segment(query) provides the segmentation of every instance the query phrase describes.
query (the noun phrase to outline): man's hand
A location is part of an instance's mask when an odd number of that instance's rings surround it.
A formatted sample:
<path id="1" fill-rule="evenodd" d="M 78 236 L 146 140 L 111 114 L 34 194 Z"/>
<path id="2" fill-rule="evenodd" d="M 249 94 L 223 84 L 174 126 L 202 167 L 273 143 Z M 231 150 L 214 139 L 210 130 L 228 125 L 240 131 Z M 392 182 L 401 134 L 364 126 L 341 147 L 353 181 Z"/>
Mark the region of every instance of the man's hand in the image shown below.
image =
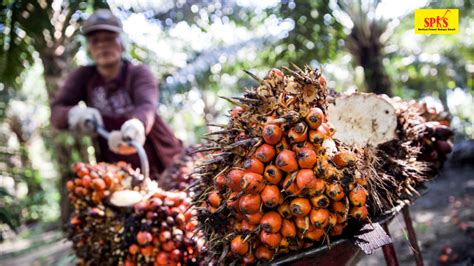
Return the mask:
<path id="1" fill-rule="evenodd" d="M 123 124 L 120 131 L 115 130 L 111 132 L 109 136 L 108 143 L 109 149 L 118 154 L 127 155 L 131 154 L 136 153 L 136 149 L 128 145 L 125 141 L 130 140 L 135 141 L 141 145 L 145 144 L 145 131 L 144 126 L 140 120 L 136 119 L 130 119 Z"/>
<path id="2" fill-rule="evenodd" d="M 145 129 L 143 123 L 139 120 L 134 118 L 134 119 L 127 120 L 122 126 L 120 131 L 121 131 L 124 140 L 130 140 L 138 142 L 139 144 L 143 146 L 144 144 L 146 139 L 145 134 Z"/>
<path id="3" fill-rule="evenodd" d="M 111 131 L 109 135 L 108 142 L 109 149 L 115 153 L 123 155 L 128 155 L 136 153 L 136 149 L 135 148 L 128 145 L 123 139 L 122 133 L 117 130 L 113 130 L 115 131 Z"/>
<path id="4" fill-rule="evenodd" d="M 80 105 L 76 105 L 70 109 L 68 115 L 68 119 L 69 129 L 73 131 L 73 132 L 91 134 L 95 133 L 95 129 L 93 125 L 85 122 L 90 121 L 97 123 L 98 126 L 102 126 L 103 124 L 102 116 L 98 110 L 94 108 L 82 106 Z"/>

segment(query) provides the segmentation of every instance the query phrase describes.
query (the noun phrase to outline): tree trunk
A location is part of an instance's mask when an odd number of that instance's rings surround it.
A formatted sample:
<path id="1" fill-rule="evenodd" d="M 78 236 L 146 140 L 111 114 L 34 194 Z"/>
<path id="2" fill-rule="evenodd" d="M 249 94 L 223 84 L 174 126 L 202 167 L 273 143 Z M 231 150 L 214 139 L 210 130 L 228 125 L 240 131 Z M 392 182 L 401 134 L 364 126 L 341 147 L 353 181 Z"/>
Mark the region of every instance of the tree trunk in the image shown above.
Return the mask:
<path id="1" fill-rule="evenodd" d="M 381 47 L 377 47 L 374 45 L 376 47 L 365 47 L 362 49 L 362 53 L 359 54 L 361 65 L 364 69 L 364 74 L 366 86 L 368 91 L 373 92 L 377 94 L 386 94 L 391 96 L 391 83 L 389 78 L 385 71 L 383 63 L 383 56 Z"/>
<path id="2" fill-rule="evenodd" d="M 354 12 L 350 8 L 345 10 L 352 18 L 354 25 L 346 41 L 347 47 L 357 65 L 363 67 L 366 87 L 369 92 L 373 92 L 377 94 L 386 94 L 392 97 L 391 88 L 391 82 L 389 77 L 386 72 L 383 64 L 384 52 L 383 50 L 385 45 L 381 38 L 386 29 L 386 22 L 379 20 L 368 20 L 365 13 L 361 12 Z"/>
<path id="3" fill-rule="evenodd" d="M 72 164 L 78 161 L 88 161 L 87 150 L 87 145 L 83 145 L 81 141 L 66 133 L 61 132 L 51 127 L 46 133 L 51 141 L 54 149 L 57 169 L 60 176 L 58 182 L 58 190 L 60 193 L 60 198 L 61 220 L 63 225 L 67 225 L 72 209 L 68 199 L 66 185 L 67 181 L 75 177 L 71 168 Z M 72 56 L 65 53 L 58 55 L 53 52 L 57 49 L 51 48 L 47 48 L 44 52 L 40 54 L 44 69 L 44 77 L 48 94 L 49 103 L 51 103 L 56 91 L 61 87 L 71 67 L 71 60 Z"/>

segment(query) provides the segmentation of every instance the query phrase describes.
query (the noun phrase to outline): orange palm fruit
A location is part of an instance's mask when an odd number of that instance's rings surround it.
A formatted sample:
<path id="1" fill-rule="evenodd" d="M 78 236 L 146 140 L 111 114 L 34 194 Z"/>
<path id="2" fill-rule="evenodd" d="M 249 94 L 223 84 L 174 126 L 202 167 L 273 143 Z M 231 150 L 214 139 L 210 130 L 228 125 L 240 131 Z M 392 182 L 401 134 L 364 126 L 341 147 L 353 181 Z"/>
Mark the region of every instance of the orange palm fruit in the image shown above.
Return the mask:
<path id="1" fill-rule="evenodd" d="M 90 188 L 92 184 L 92 178 L 88 175 L 84 175 L 82 178 L 82 185 L 86 188 Z"/>
<path id="2" fill-rule="evenodd" d="M 365 188 L 369 187 L 368 186 L 368 182 L 365 176 L 360 176 L 362 177 L 356 178 L 356 183 L 364 187 Z"/>
<path id="3" fill-rule="evenodd" d="M 138 253 L 139 251 L 139 246 L 135 244 L 133 244 L 129 246 L 129 250 L 128 248 L 130 254 L 134 255 Z"/>
<path id="4" fill-rule="evenodd" d="M 82 178 L 84 176 L 89 174 L 90 172 L 88 168 L 84 165 L 80 167 L 79 167 L 76 172 L 78 176 Z"/>
<path id="5" fill-rule="evenodd" d="M 251 265 L 255 264 L 256 260 L 255 255 L 252 253 L 247 253 L 243 258 L 242 260 L 245 265 Z"/>
<path id="6" fill-rule="evenodd" d="M 242 232 L 247 233 L 254 231 L 256 229 L 256 225 L 255 224 L 251 224 L 250 222 L 245 219 L 244 219 L 241 224 L 241 230 Z"/>
<path id="7" fill-rule="evenodd" d="M 292 216 L 291 209 L 290 211 L 290 206 L 288 202 L 284 202 L 283 204 L 279 205 L 278 210 L 279 214 L 284 218 L 286 219 L 290 219 Z"/>
<path id="8" fill-rule="evenodd" d="M 270 233 L 275 233 L 280 231 L 282 224 L 282 218 L 278 212 L 272 211 L 268 211 L 270 212 L 265 213 L 260 221 L 263 230 Z"/>
<path id="9" fill-rule="evenodd" d="M 368 215 L 368 211 L 366 206 L 357 207 L 353 206 L 350 210 L 350 215 L 354 218 L 358 220 L 363 220 L 367 219 Z"/>
<path id="10" fill-rule="evenodd" d="M 262 230 L 259 235 L 260 239 L 261 242 L 268 247 L 274 249 L 278 247 L 281 241 L 282 237 L 280 233 L 279 232 L 275 233 L 269 233 L 263 230 Z"/>
<path id="11" fill-rule="evenodd" d="M 331 138 L 332 137 L 333 137 L 336 131 L 336 128 L 335 127 L 331 122 L 327 121 L 323 123 L 322 122 L 321 126 L 324 127 L 327 132 L 327 137 Z"/>
<path id="12" fill-rule="evenodd" d="M 211 206 L 217 208 L 221 205 L 222 200 L 222 196 L 220 195 L 218 191 L 214 190 L 208 196 L 208 201 Z"/>
<path id="13" fill-rule="evenodd" d="M 279 184 L 283 176 L 283 174 L 281 170 L 277 167 L 274 165 L 269 165 L 265 167 L 264 176 L 267 181 L 272 184 L 277 185 Z"/>
<path id="14" fill-rule="evenodd" d="M 241 212 L 245 214 L 252 214 L 256 213 L 260 210 L 261 202 L 261 198 L 259 194 L 246 194 L 241 197 L 239 203 L 239 207 Z"/>
<path id="15" fill-rule="evenodd" d="M 296 153 L 297 153 L 303 148 L 305 143 L 307 142 L 305 141 L 306 142 L 301 142 L 295 143 L 291 145 L 291 150 L 295 152 Z"/>
<path id="16" fill-rule="evenodd" d="M 320 209 L 313 209 L 310 213 L 310 220 L 312 224 L 318 228 L 325 228 L 328 226 L 329 220 L 329 211 L 326 209 L 318 208 Z"/>
<path id="17" fill-rule="evenodd" d="M 312 107 L 308 112 L 305 119 L 306 122 L 311 129 L 317 129 L 324 121 L 325 123 L 325 116 L 323 112 L 320 108 L 316 107 Z"/>
<path id="18" fill-rule="evenodd" d="M 124 261 L 124 266 L 135 266 L 137 265 L 128 258 Z M 81 262 L 77 263 L 80 265 L 85 265 L 85 263 Z"/>
<path id="19" fill-rule="evenodd" d="M 289 247 L 289 243 L 287 238 L 283 236 L 279 246 L 279 254 L 281 250 L 284 249 L 288 249 Z"/>
<path id="20" fill-rule="evenodd" d="M 321 144 L 326 138 L 327 137 L 327 133 L 326 129 L 322 126 L 321 126 L 317 128 L 319 129 L 313 129 L 309 131 L 309 140 L 314 144 Z"/>
<path id="21" fill-rule="evenodd" d="M 353 190 L 349 192 L 349 199 L 352 205 L 359 207 L 364 206 L 366 202 L 367 194 L 368 194 L 364 187 L 363 187 L 359 185 L 358 186 L 353 189 Z"/>
<path id="22" fill-rule="evenodd" d="M 284 219 L 283 218 L 280 232 L 283 237 L 286 238 L 296 237 L 296 227 L 293 221 L 292 221 L 288 219 Z"/>
<path id="23" fill-rule="evenodd" d="M 306 189 L 311 188 L 310 186 L 315 178 L 314 173 L 312 169 L 300 169 L 297 173 L 296 179 L 296 183 L 298 187 L 302 189 Z"/>
<path id="24" fill-rule="evenodd" d="M 288 138 L 291 144 L 292 143 L 301 142 L 305 141 L 308 135 L 308 127 L 304 122 L 300 122 L 291 128 L 288 133 Z"/>
<path id="25" fill-rule="evenodd" d="M 327 84 L 325 76 L 321 74 L 319 78 L 318 77 L 318 81 L 320 85 L 323 89 L 326 89 Z"/>
<path id="26" fill-rule="evenodd" d="M 164 243 L 161 243 L 161 248 L 165 251 L 170 252 L 175 249 L 175 243 L 172 241 L 168 241 Z"/>
<path id="27" fill-rule="evenodd" d="M 231 193 L 230 193 L 228 198 L 227 201 L 227 206 L 233 209 L 239 209 L 240 196 L 239 198 L 235 198 L 237 197 L 239 193 L 237 192 L 233 192 Z"/>
<path id="28" fill-rule="evenodd" d="M 313 206 L 313 207 L 318 208 L 327 208 L 329 205 L 330 201 L 328 197 L 324 195 L 318 195 L 311 197 L 311 199 L 310 200 Z"/>
<path id="29" fill-rule="evenodd" d="M 217 208 L 210 205 L 208 205 L 207 208 L 210 213 L 215 213 L 217 210 Z"/>
<path id="30" fill-rule="evenodd" d="M 161 232 L 160 231 L 159 237 L 158 237 L 161 243 L 162 241 L 163 243 L 168 241 L 171 240 L 172 236 L 170 231 L 166 230 Z"/>
<path id="31" fill-rule="evenodd" d="M 287 194 L 295 196 L 300 194 L 302 190 L 298 187 L 294 179 L 293 181 L 290 175 L 289 175 L 283 180 L 282 185 L 283 189 Z"/>
<path id="32" fill-rule="evenodd" d="M 216 188 L 220 190 L 221 189 L 225 186 L 225 179 L 224 175 L 219 175 L 215 177 L 214 183 L 216 187 Z"/>
<path id="33" fill-rule="evenodd" d="M 238 235 L 232 239 L 231 244 L 231 249 L 232 253 L 237 254 L 242 256 L 246 254 L 247 253 L 249 249 L 249 244 L 243 240 L 245 239 L 240 235 Z"/>
<path id="34" fill-rule="evenodd" d="M 102 200 L 105 196 L 104 191 L 96 191 L 92 193 L 92 195 L 91 199 L 92 199 L 94 203 L 99 204 L 103 201 Z M 82 190 L 86 193 L 87 193 L 87 190 L 85 189 Z"/>
<path id="35" fill-rule="evenodd" d="M 263 216 L 263 214 L 259 212 L 252 214 L 246 214 L 244 215 L 245 219 L 243 220 L 247 220 L 250 224 L 254 225 L 258 225 L 260 222 Z"/>
<path id="36" fill-rule="evenodd" d="M 275 185 L 266 185 L 261 194 L 262 201 L 265 206 L 269 208 L 273 208 L 279 205 L 283 202 L 283 196 L 280 191 L 279 187 Z"/>
<path id="37" fill-rule="evenodd" d="M 327 174 L 327 170 L 330 166 L 334 167 L 328 161 L 321 158 L 318 160 L 313 168 L 314 172 L 315 172 L 316 176 L 326 179 Z"/>
<path id="38" fill-rule="evenodd" d="M 298 166 L 295 153 L 292 151 L 288 150 L 284 150 L 279 153 L 278 154 L 275 163 L 278 168 L 285 172 L 292 172 L 297 170 Z"/>
<path id="39" fill-rule="evenodd" d="M 284 150 L 289 150 L 290 148 L 290 147 L 285 137 L 283 137 L 280 142 L 275 145 L 276 152 L 278 153 Z"/>
<path id="40" fill-rule="evenodd" d="M 295 143 L 291 146 L 291 150 L 297 153 L 303 149 L 309 149 L 315 152 L 319 149 L 308 140 L 307 141 L 296 143 Z"/>
<path id="41" fill-rule="evenodd" d="M 105 189 L 106 188 L 106 184 L 104 180 L 100 178 L 95 178 L 97 179 L 92 180 L 92 186 L 94 189 L 95 190 L 100 191 Z"/>
<path id="42" fill-rule="evenodd" d="M 311 205 L 308 199 L 304 198 L 296 198 L 292 200 L 290 204 L 290 209 L 293 215 L 297 217 L 302 217 L 308 215 L 311 210 Z"/>
<path id="43" fill-rule="evenodd" d="M 271 145 L 275 145 L 280 142 L 281 138 L 282 140 L 283 133 L 281 129 L 278 125 L 274 124 L 266 124 L 263 129 L 262 136 L 265 142 Z"/>
<path id="44" fill-rule="evenodd" d="M 342 168 L 349 167 L 355 164 L 357 159 L 356 154 L 353 152 L 345 150 L 346 151 L 340 151 L 335 154 L 332 159 L 332 160 L 334 163 L 338 168 Z"/>
<path id="45" fill-rule="evenodd" d="M 309 239 L 313 241 L 319 241 L 324 234 L 324 230 L 319 228 L 314 228 L 314 229 L 310 231 L 306 231 L 304 234 L 304 238 Z"/>
<path id="46" fill-rule="evenodd" d="M 334 227 L 337 223 L 337 217 L 335 213 L 330 212 L 329 214 L 328 221 L 328 225 L 330 228 Z"/>
<path id="47" fill-rule="evenodd" d="M 344 198 L 345 194 L 344 194 L 342 186 L 338 183 L 331 183 L 326 185 L 326 194 L 331 198 L 336 201 L 338 201 Z"/>
<path id="48" fill-rule="evenodd" d="M 272 250 L 262 245 L 258 246 L 255 252 L 255 257 L 260 260 L 265 261 L 270 261 L 273 257 L 275 253 L 274 250 Z"/>
<path id="49" fill-rule="evenodd" d="M 74 182 L 72 180 L 68 180 L 70 181 L 67 181 L 66 186 L 68 190 L 69 191 L 73 191 L 75 186 Z"/>
<path id="50" fill-rule="evenodd" d="M 325 182 L 322 179 L 318 178 L 314 178 L 309 186 L 308 190 L 307 191 L 308 195 L 320 195 L 324 193 L 326 186 Z"/>
<path id="51" fill-rule="evenodd" d="M 83 184 L 82 183 L 82 179 L 81 178 L 77 178 L 73 180 L 75 181 L 74 182 L 76 186 L 82 186 Z"/>
<path id="52" fill-rule="evenodd" d="M 264 165 L 261 161 L 254 157 L 247 159 L 243 162 L 243 167 L 247 172 L 251 172 L 259 174 L 263 174 L 264 169 Z"/>
<path id="53" fill-rule="evenodd" d="M 336 213 L 337 221 L 337 223 L 345 223 L 347 220 L 347 215 L 345 212 L 344 214 L 340 214 Z"/>
<path id="54" fill-rule="evenodd" d="M 266 143 L 264 143 L 256 149 L 255 153 L 255 157 L 259 160 L 264 163 L 270 162 L 275 156 L 276 152 L 274 147 L 273 146 Z"/>
<path id="55" fill-rule="evenodd" d="M 103 178 L 105 182 L 108 187 L 112 186 L 113 182 L 114 184 L 115 177 L 113 173 L 109 172 L 107 172 L 103 177 Z"/>
<path id="56" fill-rule="evenodd" d="M 153 256 L 154 248 L 152 245 L 148 245 L 146 246 L 141 248 L 140 250 L 142 255 L 146 257 L 149 257 Z"/>
<path id="57" fill-rule="evenodd" d="M 314 230 L 315 226 L 311 223 L 310 218 L 309 216 L 305 216 L 303 217 L 298 217 L 294 218 L 295 225 L 298 230 L 299 228 L 299 231 L 303 231 Z"/>
<path id="58" fill-rule="evenodd" d="M 234 119 L 238 117 L 239 115 L 245 111 L 245 109 L 240 106 L 235 106 L 235 107 L 231 109 L 230 114 L 231 118 L 235 118 Z"/>
<path id="59" fill-rule="evenodd" d="M 339 223 L 337 224 L 331 228 L 330 233 L 329 231 L 330 236 L 338 236 L 342 234 L 344 229 L 344 226 L 341 224 Z"/>
<path id="60" fill-rule="evenodd" d="M 245 171 L 238 169 L 231 169 L 226 176 L 225 182 L 228 187 L 233 191 L 236 192 L 240 192 L 241 190 L 241 185 L 240 187 L 242 177 L 245 173 Z"/>
<path id="61" fill-rule="evenodd" d="M 248 172 L 242 177 L 241 182 L 241 189 L 247 193 L 258 193 L 262 191 L 265 187 L 265 184 L 263 180 L 263 176 L 262 175 L 250 172 Z"/>
<path id="62" fill-rule="evenodd" d="M 298 162 L 299 167 L 304 168 L 310 169 L 314 167 L 314 166 L 317 161 L 317 156 L 313 149 L 307 148 L 302 148 L 296 153 L 296 157 Z"/>
<path id="63" fill-rule="evenodd" d="M 333 201 L 331 204 L 331 210 L 335 213 L 340 215 L 344 215 L 346 212 L 346 204 L 340 201 Z"/>
<path id="64" fill-rule="evenodd" d="M 73 225 L 77 225 L 81 224 L 81 220 L 76 216 L 73 216 L 70 221 L 70 224 Z"/>
<path id="65" fill-rule="evenodd" d="M 170 262 L 170 257 L 168 253 L 163 251 L 162 251 L 158 253 L 155 258 L 155 265 L 168 265 L 172 262 Z"/>

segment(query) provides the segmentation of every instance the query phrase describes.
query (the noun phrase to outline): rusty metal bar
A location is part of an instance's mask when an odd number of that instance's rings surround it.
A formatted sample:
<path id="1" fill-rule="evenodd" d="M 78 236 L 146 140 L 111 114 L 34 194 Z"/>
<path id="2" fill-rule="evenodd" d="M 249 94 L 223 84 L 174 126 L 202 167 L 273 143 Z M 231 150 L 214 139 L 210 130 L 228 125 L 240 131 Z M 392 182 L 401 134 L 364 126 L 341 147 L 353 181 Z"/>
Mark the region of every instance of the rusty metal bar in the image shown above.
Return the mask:
<path id="1" fill-rule="evenodd" d="M 416 264 L 418 266 L 422 266 L 424 265 L 420 249 L 417 242 L 416 234 L 413 227 L 412 221 L 409 210 L 409 206 L 405 206 L 402 210 L 403 216 L 405 223 L 409 241 L 413 249 L 413 254 L 415 258 Z"/>
<path id="2" fill-rule="evenodd" d="M 399 265 L 395 250 L 393 243 L 392 243 L 382 246 L 382 248 L 385 260 L 387 266 L 397 266 Z M 384 223 L 383 226 L 384 229 L 389 236 L 390 236 L 390 234 L 387 223 Z"/>

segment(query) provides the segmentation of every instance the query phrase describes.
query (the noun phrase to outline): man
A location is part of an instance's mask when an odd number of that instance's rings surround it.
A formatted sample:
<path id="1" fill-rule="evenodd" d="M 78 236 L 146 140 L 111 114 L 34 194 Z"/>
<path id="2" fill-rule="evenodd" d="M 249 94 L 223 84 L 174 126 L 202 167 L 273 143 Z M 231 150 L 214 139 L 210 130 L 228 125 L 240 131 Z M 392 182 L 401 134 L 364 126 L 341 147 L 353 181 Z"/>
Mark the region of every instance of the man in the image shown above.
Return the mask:
<path id="1" fill-rule="evenodd" d="M 157 113 L 158 89 L 156 81 L 148 68 L 143 65 L 135 65 L 122 58 L 123 46 L 119 35 L 122 31 L 122 22 L 107 9 L 98 10 L 85 21 L 82 30 L 87 39 L 87 45 L 89 53 L 96 65 L 80 67 L 70 74 L 52 102 L 51 124 L 59 129 L 68 129 L 74 132 L 91 134 L 91 128 L 86 121 L 91 120 L 104 127 L 111 133 L 108 141 L 99 137 L 96 157 L 99 161 L 114 162 L 121 160 L 131 163 L 133 167 L 140 167 L 140 162 L 135 150 L 124 143 L 123 139 L 128 138 L 136 141 L 143 145 L 149 160 L 151 177 L 156 178 L 172 161 L 173 156 L 179 153 L 182 149 L 181 141 L 176 138 Z M 82 100 L 87 106 L 79 105 Z"/>

